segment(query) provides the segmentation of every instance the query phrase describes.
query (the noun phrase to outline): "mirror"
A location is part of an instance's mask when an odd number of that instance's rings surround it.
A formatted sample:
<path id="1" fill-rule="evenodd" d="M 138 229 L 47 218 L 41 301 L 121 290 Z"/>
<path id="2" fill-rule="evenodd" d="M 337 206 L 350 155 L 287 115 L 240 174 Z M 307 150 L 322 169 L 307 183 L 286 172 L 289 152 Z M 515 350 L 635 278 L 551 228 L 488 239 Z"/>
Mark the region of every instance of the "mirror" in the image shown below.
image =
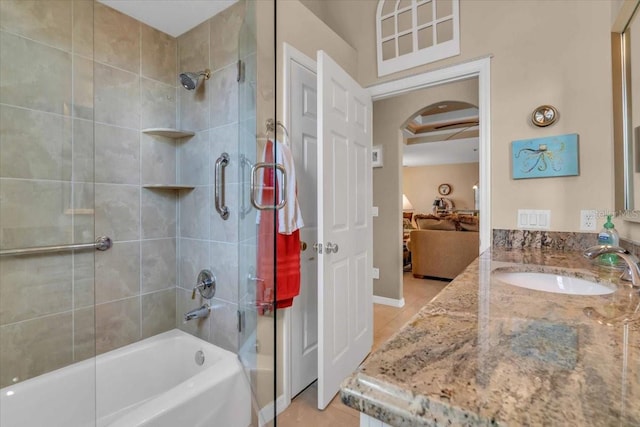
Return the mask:
<path id="1" fill-rule="evenodd" d="M 638 9 L 640 4 L 640 0 L 630 2 L 623 2 L 617 15 L 612 34 L 613 83 L 614 113 L 614 148 L 615 170 L 615 210 L 633 210 L 640 209 L 640 19 Z"/>

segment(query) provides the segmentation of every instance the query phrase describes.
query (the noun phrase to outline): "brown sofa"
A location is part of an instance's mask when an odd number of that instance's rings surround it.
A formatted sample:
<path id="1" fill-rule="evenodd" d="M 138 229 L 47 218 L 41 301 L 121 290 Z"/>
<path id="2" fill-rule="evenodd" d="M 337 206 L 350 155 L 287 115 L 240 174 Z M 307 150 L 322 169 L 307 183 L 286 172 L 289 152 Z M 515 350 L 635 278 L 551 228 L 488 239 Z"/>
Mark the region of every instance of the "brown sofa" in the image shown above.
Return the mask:
<path id="1" fill-rule="evenodd" d="M 472 219 L 460 216 L 451 216 L 442 218 L 426 215 L 421 218 L 419 214 L 415 220 L 419 229 L 411 231 L 408 247 L 411 252 L 412 274 L 416 277 L 432 277 L 452 279 L 462 272 L 479 254 L 479 247 L 478 218 Z"/>

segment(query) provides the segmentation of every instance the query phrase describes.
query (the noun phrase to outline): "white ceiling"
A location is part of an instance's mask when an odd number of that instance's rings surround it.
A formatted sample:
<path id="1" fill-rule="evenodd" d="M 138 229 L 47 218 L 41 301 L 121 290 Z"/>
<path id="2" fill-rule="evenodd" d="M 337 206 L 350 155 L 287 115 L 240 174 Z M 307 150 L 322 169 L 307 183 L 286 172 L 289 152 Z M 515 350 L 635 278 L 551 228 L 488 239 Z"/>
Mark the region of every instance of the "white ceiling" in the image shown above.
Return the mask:
<path id="1" fill-rule="evenodd" d="M 238 0 L 97 0 L 108 6 L 134 18 L 150 26 L 174 37 L 179 36 L 227 8 Z"/>

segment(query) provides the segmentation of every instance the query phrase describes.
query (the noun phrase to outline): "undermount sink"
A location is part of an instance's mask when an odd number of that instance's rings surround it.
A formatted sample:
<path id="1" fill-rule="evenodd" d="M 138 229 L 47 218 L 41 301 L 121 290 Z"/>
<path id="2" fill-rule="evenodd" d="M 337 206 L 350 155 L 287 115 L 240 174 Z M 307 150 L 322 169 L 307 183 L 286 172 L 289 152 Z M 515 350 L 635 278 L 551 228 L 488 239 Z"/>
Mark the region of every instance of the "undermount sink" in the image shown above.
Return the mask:
<path id="1" fill-rule="evenodd" d="M 580 278 L 548 273 L 526 272 L 493 272 L 493 278 L 503 283 L 519 287 L 546 292 L 576 295 L 605 295 L 613 293 L 614 289 L 608 287 L 601 284 Z"/>

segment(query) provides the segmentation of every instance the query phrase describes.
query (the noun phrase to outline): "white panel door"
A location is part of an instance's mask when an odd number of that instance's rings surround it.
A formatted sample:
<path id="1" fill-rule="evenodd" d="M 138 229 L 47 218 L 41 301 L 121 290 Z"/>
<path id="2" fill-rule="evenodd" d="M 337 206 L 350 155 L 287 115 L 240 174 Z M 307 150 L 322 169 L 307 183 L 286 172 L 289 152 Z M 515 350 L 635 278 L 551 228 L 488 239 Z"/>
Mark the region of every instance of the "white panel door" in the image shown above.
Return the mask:
<path id="1" fill-rule="evenodd" d="M 317 55 L 318 77 L 318 234 L 322 247 L 318 267 L 318 322 L 319 326 L 318 349 L 318 409 L 324 409 L 336 394 L 343 379 L 353 372 L 370 351 L 373 339 L 372 296 L 372 220 L 371 216 L 372 196 L 371 152 L 372 140 L 372 103 L 369 94 L 363 89 L 322 50 Z"/>
<path id="2" fill-rule="evenodd" d="M 306 249 L 301 249 L 301 280 L 300 293 L 295 299 L 291 311 L 291 396 L 295 396 L 317 379 L 318 365 L 318 349 L 317 279 L 318 261 L 313 246 L 318 240 L 317 231 L 317 88 L 316 73 L 295 61 L 291 61 L 290 88 L 290 113 L 291 117 L 289 129 L 298 186 L 298 196 L 305 225 L 300 231 L 301 241 L 306 245 Z"/>

